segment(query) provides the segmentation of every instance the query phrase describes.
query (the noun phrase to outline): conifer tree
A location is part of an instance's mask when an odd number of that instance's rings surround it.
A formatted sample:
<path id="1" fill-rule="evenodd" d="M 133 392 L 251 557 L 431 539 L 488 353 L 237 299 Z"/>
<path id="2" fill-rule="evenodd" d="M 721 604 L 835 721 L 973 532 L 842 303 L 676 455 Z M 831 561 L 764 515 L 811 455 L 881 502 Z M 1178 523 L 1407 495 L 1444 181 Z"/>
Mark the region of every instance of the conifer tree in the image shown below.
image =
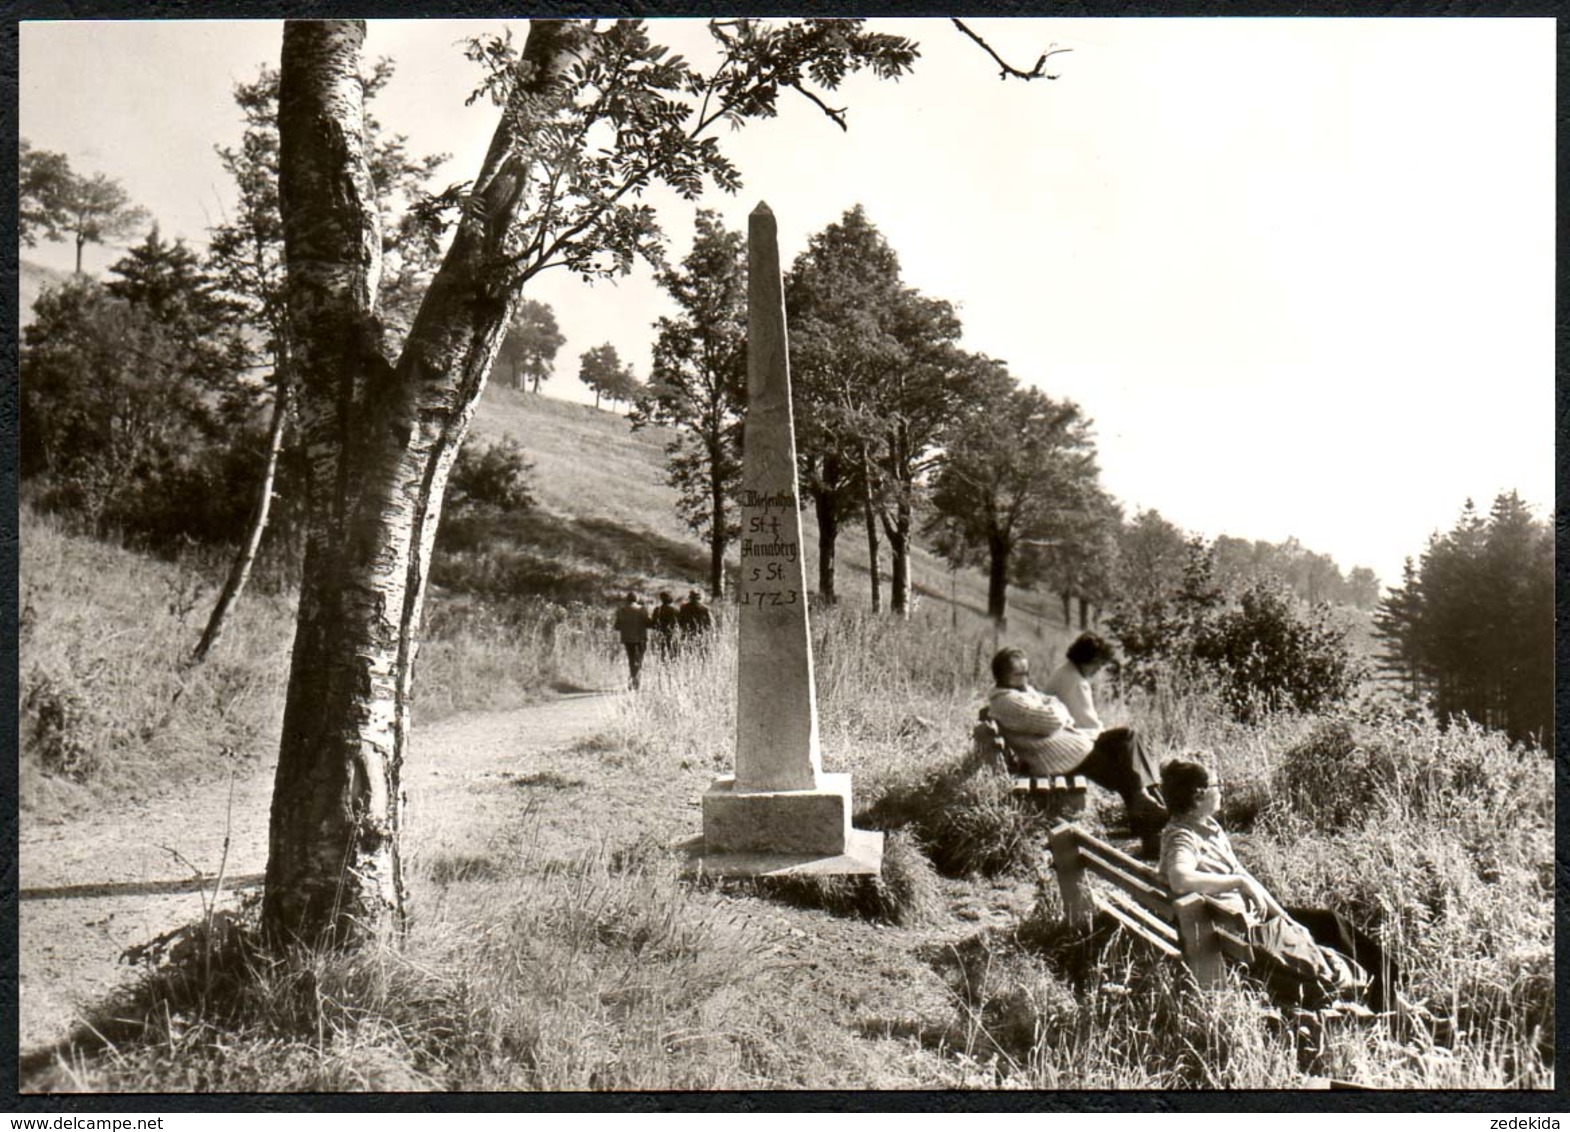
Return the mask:
<path id="1" fill-rule="evenodd" d="M 1553 544 L 1549 525 L 1535 518 L 1515 492 L 1499 495 L 1485 519 L 1469 499 L 1453 529 L 1433 536 L 1416 569 L 1408 560 L 1402 583 L 1385 598 L 1376 617 L 1377 635 L 1386 646 L 1385 663 L 1403 673 L 1410 695 L 1427 698 L 1442 724 L 1460 716 L 1506 731 L 1513 738 L 1553 746 Z"/>

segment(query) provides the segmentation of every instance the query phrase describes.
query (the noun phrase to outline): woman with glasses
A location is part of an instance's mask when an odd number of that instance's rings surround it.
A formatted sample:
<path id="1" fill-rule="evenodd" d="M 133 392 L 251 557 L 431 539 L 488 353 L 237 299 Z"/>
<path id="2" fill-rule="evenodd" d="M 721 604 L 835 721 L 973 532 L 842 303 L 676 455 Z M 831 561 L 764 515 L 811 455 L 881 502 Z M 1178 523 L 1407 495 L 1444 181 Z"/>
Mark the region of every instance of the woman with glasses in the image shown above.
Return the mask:
<path id="1" fill-rule="evenodd" d="M 1222 795 L 1205 764 L 1182 756 L 1169 761 L 1160 768 L 1162 789 L 1171 817 L 1162 832 L 1159 872 L 1176 895 L 1199 893 L 1244 915 L 1256 956 L 1263 956 L 1267 984 L 1277 993 L 1312 999 L 1328 999 L 1353 995 L 1364 998 L 1373 1010 L 1394 1008 L 1395 971 L 1379 947 L 1339 913 L 1322 909 L 1285 908 L 1239 861 L 1223 828 L 1216 819 Z"/>

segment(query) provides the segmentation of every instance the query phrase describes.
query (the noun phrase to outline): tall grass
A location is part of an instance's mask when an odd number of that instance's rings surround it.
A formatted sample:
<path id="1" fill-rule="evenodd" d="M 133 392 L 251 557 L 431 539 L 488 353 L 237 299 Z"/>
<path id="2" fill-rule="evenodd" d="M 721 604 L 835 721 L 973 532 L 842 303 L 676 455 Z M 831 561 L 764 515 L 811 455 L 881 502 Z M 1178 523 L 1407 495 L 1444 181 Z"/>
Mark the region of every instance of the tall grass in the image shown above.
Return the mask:
<path id="1" fill-rule="evenodd" d="M 1143 728 L 1162 754 L 1202 747 L 1212 754 L 1241 854 L 1284 902 L 1342 909 L 1383 941 L 1432 1019 L 1416 1025 L 1298 1017 L 1274 1005 L 1235 969 L 1222 991 L 1199 990 L 1180 967 L 1101 927 L 1088 934 L 1066 927 L 1042 846 L 1026 837 L 1020 860 L 1041 876 L 1034 911 L 1015 925 L 978 931 L 943 909 L 995 891 L 963 880 L 920 880 L 930 915 L 904 926 L 859 919 L 741 890 L 688 886 L 660 843 L 617 846 L 604 830 L 584 828 L 580 853 L 538 853 L 524 813 L 505 830 L 450 828 L 437 845 L 408 846 L 416 918 L 402 950 L 267 957 L 231 930 L 210 969 L 170 959 L 96 1022 L 101 1033 L 26 1065 L 23 1088 L 260 1090 L 851 1087 L 1276 1087 L 1315 1072 L 1384 1087 L 1547 1088 L 1554 1078 L 1552 761 L 1488 732 L 1351 712 L 1318 719 L 1276 715 L 1248 727 L 1229 722 L 1202 690 L 1171 688 L 1103 705 L 1106 718 Z M 153 564 L 82 541 L 23 513 L 23 788 L 92 791 L 201 766 L 220 742 L 257 756 L 275 736 L 290 614 L 284 599 L 250 595 L 216 663 L 190 674 L 179 664 L 204 610 L 190 568 Z M 851 772 L 861 809 L 961 766 L 996 639 L 917 621 L 901 624 L 836 608 L 813 619 L 824 768 Z M 515 703 L 552 686 L 622 687 L 625 664 L 600 610 L 568 604 L 500 607 L 445 593 L 433 598 L 417 682 L 421 716 Z M 734 763 L 736 627 L 722 607 L 712 636 L 668 662 L 651 656 L 641 692 L 623 696 L 605 732 L 587 738 L 599 787 L 663 805 Z M 1044 668 L 1064 641 L 1024 641 Z M 661 831 L 690 817 L 649 816 L 647 828 Z"/>
<path id="2" fill-rule="evenodd" d="M 988 666 L 994 645 L 991 633 L 958 634 L 917 621 L 899 622 L 846 607 L 815 611 L 812 622 L 815 683 L 824 769 L 836 773 L 851 773 L 873 793 L 884 778 L 907 778 L 913 770 L 943 767 L 964 754 L 975 711 L 990 680 Z M 727 767 L 733 759 L 737 676 L 737 633 L 732 610 L 717 609 L 716 630 L 699 650 L 687 650 L 668 667 L 652 660 L 646 671 L 643 694 L 622 701 L 609 727 L 609 742 L 643 754 L 672 751 L 688 759 L 717 759 Z"/>
<path id="3" fill-rule="evenodd" d="M 1552 763 L 1540 750 L 1511 747 L 1498 733 L 1458 726 L 1447 731 L 1374 709 L 1320 717 L 1273 713 L 1248 726 L 1234 722 L 1205 689 L 1168 687 L 1121 701 L 1107 694 L 1102 715 L 1142 729 L 1161 755 L 1203 749 L 1223 783 L 1223 815 L 1256 872 L 1286 903 L 1336 908 L 1379 938 L 1401 969 L 1408 992 L 1432 1017 L 1412 1030 L 1392 1022 L 1315 1024 L 1309 1035 L 1234 974 L 1233 991 L 1219 997 L 1190 988 L 1178 995 L 1171 967 L 1136 953 L 1098 960 L 1096 977 L 1052 990 L 1035 968 L 1068 942 L 1013 951 L 975 1005 L 980 1030 L 1019 1033 L 1038 1002 L 1037 1039 L 998 1054 L 1014 1076 L 1035 1086 L 1268 1087 L 1307 1070 L 1396 1087 L 1543 1087 L 1552 1079 L 1553 898 Z M 950 872 L 993 872 L 974 855 L 1015 827 L 996 819 L 970 830 L 960 818 L 986 818 L 986 793 L 962 774 L 972 709 L 989 680 L 976 672 L 975 653 L 990 652 L 991 642 L 959 643 L 941 631 L 833 611 L 813 624 L 820 718 L 827 769 L 854 771 L 857 800 L 872 813 L 922 809 L 910 797 L 923 792 L 956 810 L 952 837 L 928 838 L 927 850 Z M 675 746 L 727 768 L 734 724 L 734 629 L 725 628 L 706 657 L 668 672 L 664 687 L 625 702 L 612 726 L 616 739 L 653 760 Z M 1077 1004 L 1074 1027 L 1059 1025 L 1064 993 Z M 1056 896 L 1048 888 L 1036 916 L 1052 921 Z M 1026 832 L 1025 856 L 1043 863 L 1043 846 Z M 977 787 L 939 791 L 950 780 Z M 941 859 L 955 845 L 969 853 Z"/>
<path id="4" fill-rule="evenodd" d="M 567 863 L 531 861 L 521 840 L 490 868 L 446 868 L 441 857 L 427 861 L 412 879 L 416 904 L 430 910 L 415 923 L 403 947 L 344 955 L 304 952 L 268 957 L 257 946 L 253 926 L 231 935 L 213 970 L 204 975 L 194 964 L 153 966 L 133 991 L 107 1008 L 80 1043 L 24 1065 L 23 1090 L 119 1092 L 179 1088 L 205 1091 L 701 1089 L 912 1086 L 921 1082 L 895 1064 L 870 1077 L 853 1038 L 837 1030 L 824 1002 L 805 990 L 803 966 L 785 953 L 786 929 L 754 902 L 679 884 L 669 859 L 623 864 L 600 852 Z"/>
<path id="5" fill-rule="evenodd" d="M 223 641 L 201 666 L 188 661 L 218 591 L 223 563 L 194 556 L 173 562 L 156 561 L 73 533 L 60 519 L 22 508 L 19 605 L 20 805 L 25 812 L 53 818 L 112 795 L 146 793 L 268 760 L 277 749 L 293 634 L 294 598 L 253 587 L 236 606 Z M 558 691 L 615 687 L 620 683 L 604 614 L 587 606 L 539 601 L 481 604 L 461 594 L 437 593 L 429 601 L 415 681 L 416 725 L 458 712 L 510 708 Z"/>
<path id="6" fill-rule="evenodd" d="M 274 737 L 288 663 L 290 612 L 282 599 L 255 593 L 235 610 L 225 645 L 198 669 L 184 663 L 197 639 L 215 591 L 205 577 L 187 564 L 158 562 L 72 534 L 57 521 L 23 509 L 21 516 L 21 572 L 19 601 L 20 797 L 22 808 L 56 814 L 107 792 L 147 792 L 168 781 L 227 770 L 226 753 L 244 759 L 258 759 Z"/>

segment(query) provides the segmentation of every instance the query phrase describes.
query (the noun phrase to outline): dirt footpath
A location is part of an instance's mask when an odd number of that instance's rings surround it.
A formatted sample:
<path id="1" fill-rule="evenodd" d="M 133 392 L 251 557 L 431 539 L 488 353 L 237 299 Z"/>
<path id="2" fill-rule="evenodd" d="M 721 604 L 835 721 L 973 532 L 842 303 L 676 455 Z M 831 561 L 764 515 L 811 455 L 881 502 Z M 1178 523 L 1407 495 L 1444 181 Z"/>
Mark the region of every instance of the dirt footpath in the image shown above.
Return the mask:
<path id="1" fill-rule="evenodd" d="M 258 887 L 266 864 L 268 817 L 275 764 L 249 769 L 232 783 L 207 783 L 184 793 L 170 793 L 142 803 L 112 804 L 61 825 L 30 826 L 24 817 L 19 842 L 19 1048 L 24 1052 L 63 1038 L 81 1015 L 81 1006 L 99 999 L 135 974 L 118 960 L 124 950 L 202 916 L 202 892 L 210 892 L 223 861 L 226 906 L 236 900 L 235 890 Z M 409 799 L 406 821 L 413 842 L 453 824 L 470 834 L 504 820 L 499 808 L 518 805 L 515 792 L 485 789 L 485 781 L 520 772 L 535 756 L 563 747 L 600 726 L 610 715 L 615 695 L 583 694 L 507 712 L 455 717 L 417 730 L 403 781 Z"/>

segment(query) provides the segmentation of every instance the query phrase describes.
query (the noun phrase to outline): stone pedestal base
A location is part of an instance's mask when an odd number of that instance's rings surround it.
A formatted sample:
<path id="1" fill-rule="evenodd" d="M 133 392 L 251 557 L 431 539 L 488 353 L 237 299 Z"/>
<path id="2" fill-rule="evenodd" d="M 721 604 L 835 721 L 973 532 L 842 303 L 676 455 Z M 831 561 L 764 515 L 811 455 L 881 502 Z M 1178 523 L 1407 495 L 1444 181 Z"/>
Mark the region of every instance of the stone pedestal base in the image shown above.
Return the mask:
<path id="1" fill-rule="evenodd" d="M 883 834 L 851 829 L 851 782 L 849 774 L 819 774 L 815 789 L 783 791 L 738 791 L 733 776 L 720 777 L 702 798 L 703 836 L 683 846 L 694 859 L 694 867 L 715 875 L 767 875 L 797 872 L 832 874 L 876 874 L 881 868 Z"/>
<path id="2" fill-rule="evenodd" d="M 879 876 L 881 870 L 885 835 L 881 832 L 850 829 L 844 852 L 831 856 L 766 852 L 713 853 L 707 849 L 702 836 L 691 838 L 674 847 L 687 855 L 686 873 L 719 877 L 815 876 Z"/>
<path id="3" fill-rule="evenodd" d="M 704 847 L 708 853 L 759 852 L 829 856 L 843 853 L 851 828 L 851 786 L 849 774 L 818 774 L 816 789 L 781 791 L 737 791 L 734 776 L 720 777 L 702 797 Z"/>

